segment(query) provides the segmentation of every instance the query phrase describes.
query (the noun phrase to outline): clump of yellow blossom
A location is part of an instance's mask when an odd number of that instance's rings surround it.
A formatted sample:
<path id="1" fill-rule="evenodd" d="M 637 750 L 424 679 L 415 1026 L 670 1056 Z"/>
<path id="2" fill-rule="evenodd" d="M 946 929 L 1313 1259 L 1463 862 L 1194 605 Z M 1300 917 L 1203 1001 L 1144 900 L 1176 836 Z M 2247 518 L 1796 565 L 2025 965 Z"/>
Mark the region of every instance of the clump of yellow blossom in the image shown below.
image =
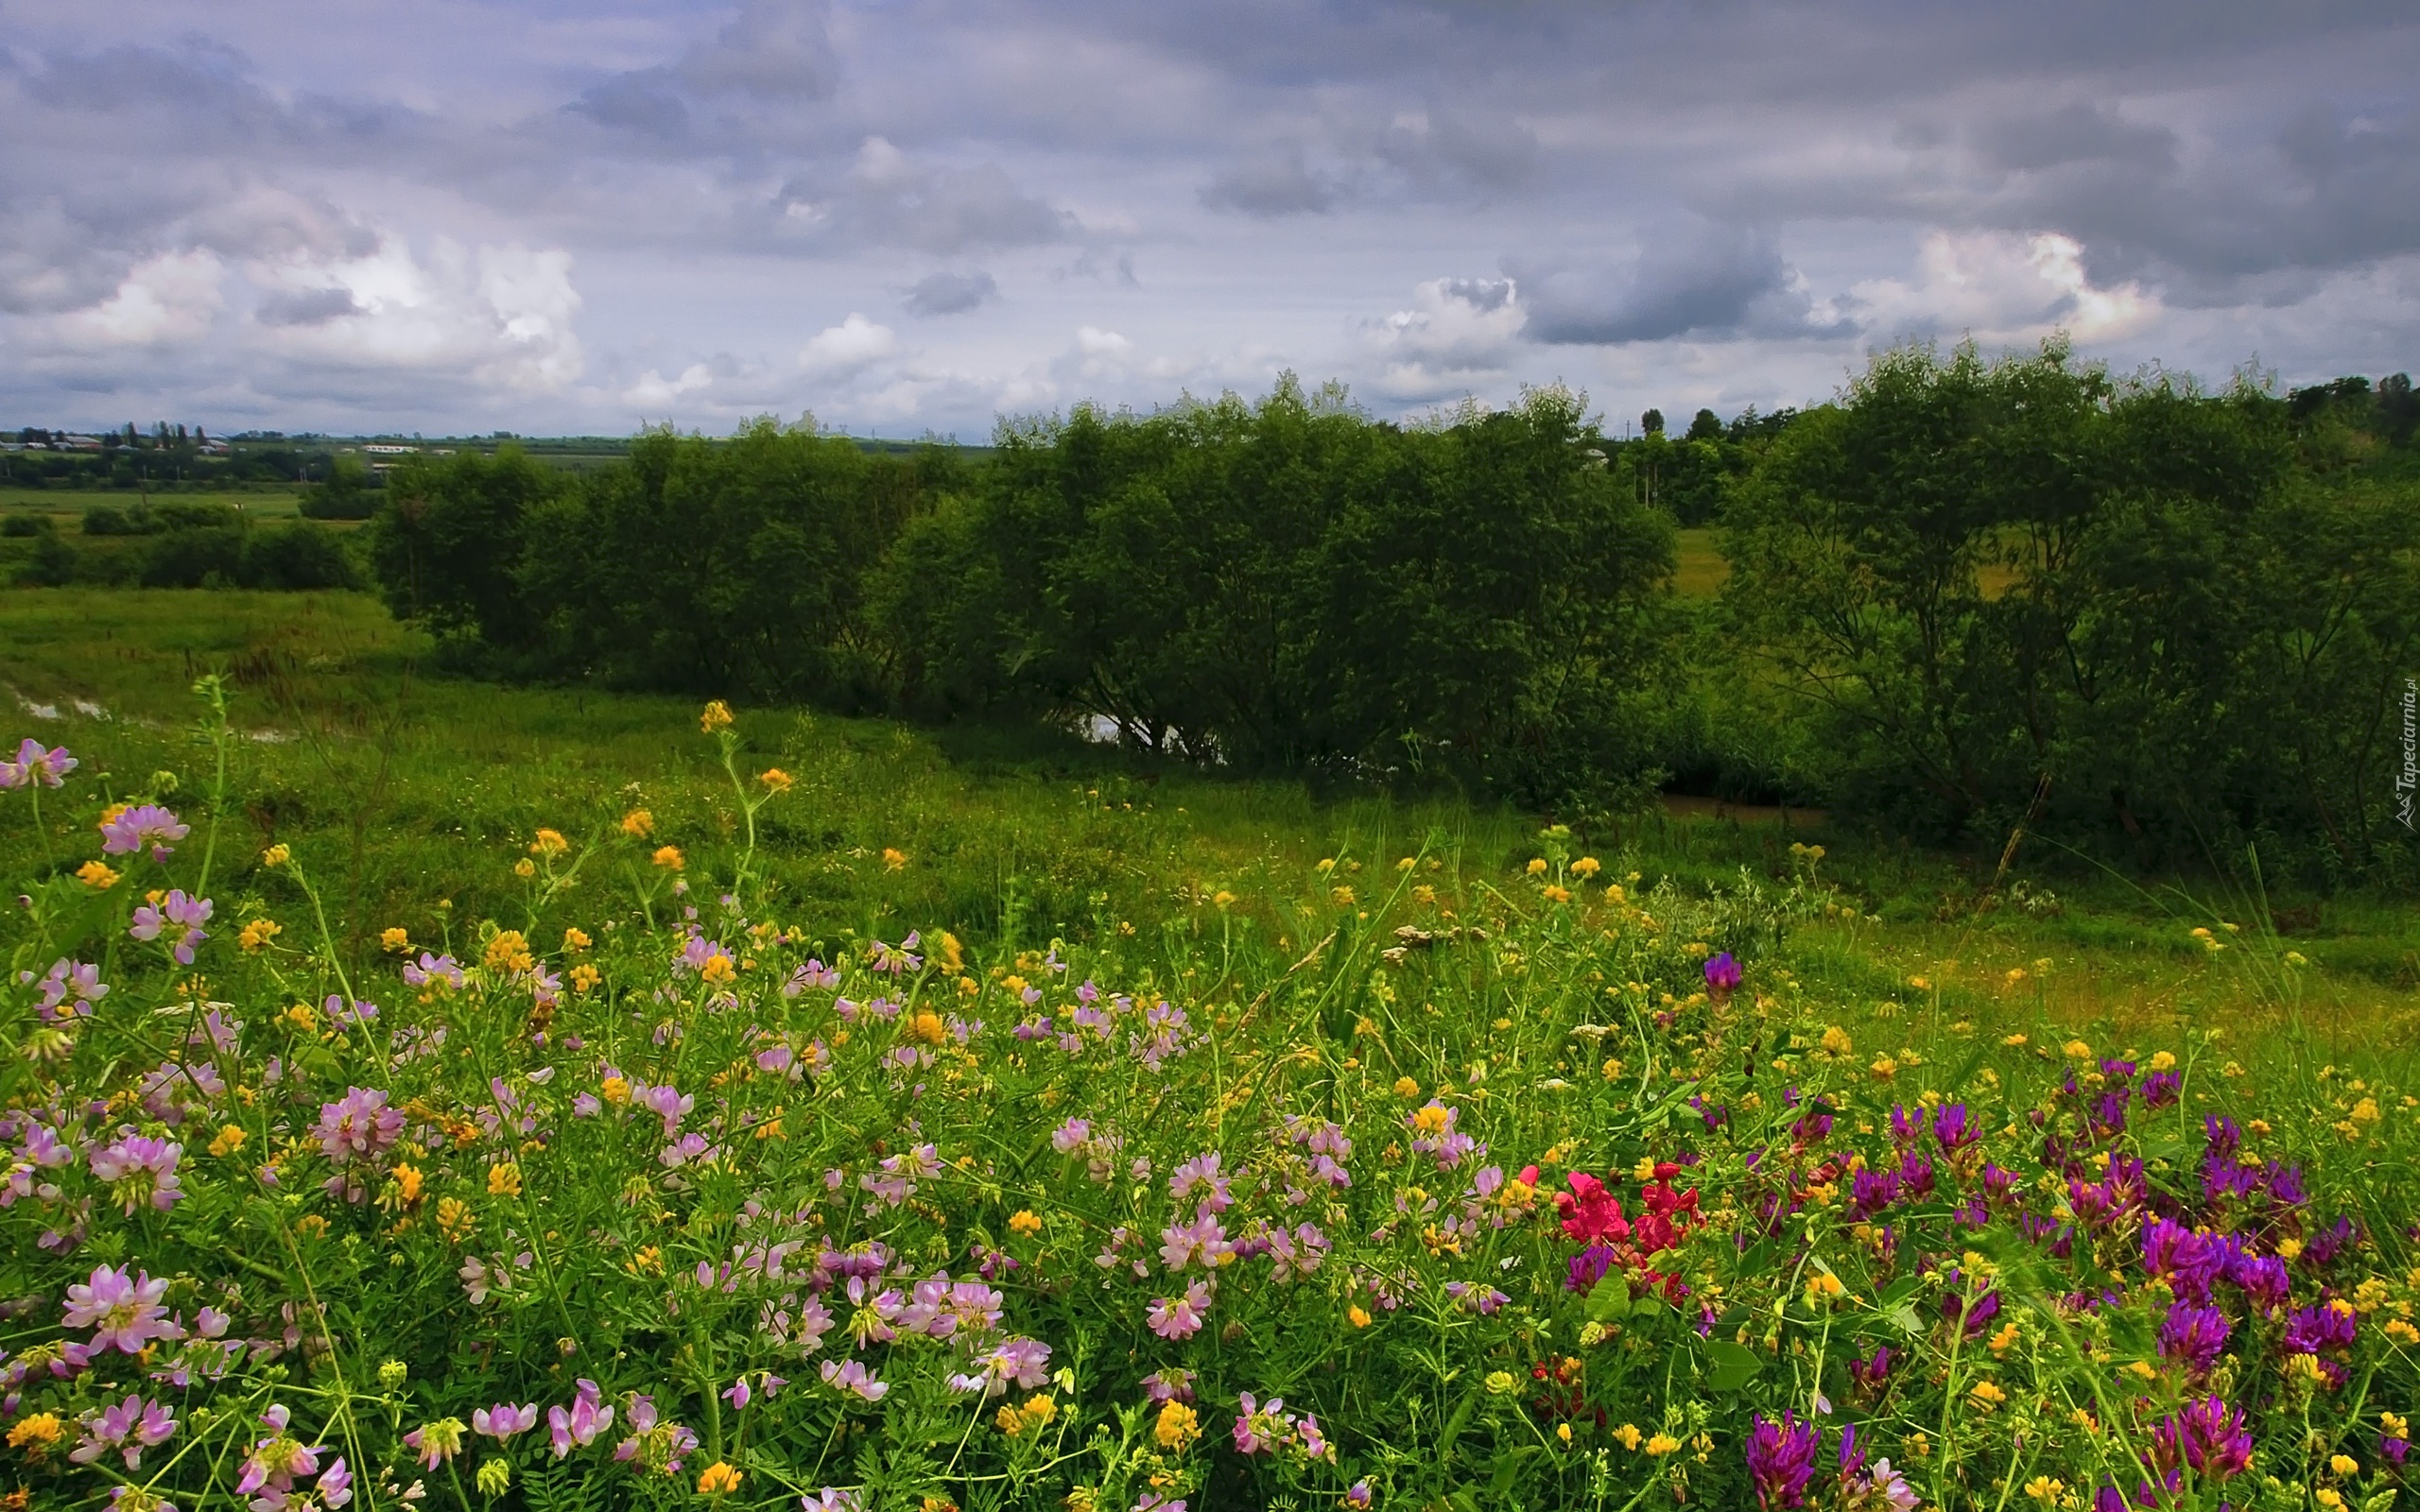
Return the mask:
<path id="1" fill-rule="evenodd" d="M 651 812 L 645 808 L 634 808 L 624 815 L 619 823 L 621 833 L 633 838 L 646 838 L 653 833 L 654 820 Z"/>
<path id="2" fill-rule="evenodd" d="M 789 790 L 794 784 L 793 779 L 779 767 L 771 767 L 760 774 L 759 781 L 772 793 L 781 793 Z"/>
<path id="3" fill-rule="evenodd" d="M 593 989 L 601 979 L 601 972 L 593 964 L 583 963 L 574 968 L 570 974 L 569 981 L 575 991 L 583 994 Z"/>
<path id="4" fill-rule="evenodd" d="M 1042 1218 L 1028 1210 L 1021 1210 L 1009 1218 L 1008 1225 L 1011 1231 L 1023 1235 L 1029 1236 L 1040 1233 L 1044 1226 Z"/>
<path id="5" fill-rule="evenodd" d="M 99 860 L 91 860 L 80 866 L 76 873 L 78 880 L 88 887 L 97 890 L 104 890 L 115 885 L 120 879 L 120 874 Z"/>
<path id="6" fill-rule="evenodd" d="M 659 868 L 675 871 L 683 870 L 686 865 L 682 851 L 677 847 L 666 845 L 656 850 L 651 856 L 652 864 Z"/>
<path id="7" fill-rule="evenodd" d="M 258 918 L 248 922 L 239 933 L 238 941 L 240 948 L 247 954 L 259 954 L 282 930 L 282 926 L 268 918 Z"/>
<path id="8" fill-rule="evenodd" d="M 556 830 L 542 827 L 535 832 L 535 837 L 528 848 L 530 854 L 548 858 L 568 851 L 569 843 L 564 835 Z"/>
<path id="9" fill-rule="evenodd" d="M 582 930 L 575 926 L 566 928 L 563 935 L 563 948 L 567 951 L 577 952 L 588 950 L 593 944 L 593 938 Z"/>
<path id="10" fill-rule="evenodd" d="M 1187 1447 L 1200 1436 L 1198 1416 L 1193 1408 L 1184 1402 L 1171 1400 L 1163 1404 L 1153 1429 L 1154 1438 L 1164 1448 L 1180 1451 Z"/>
<path id="11" fill-rule="evenodd" d="M 387 928 L 381 932 L 380 940 L 382 950 L 390 953 L 405 953 L 411 949 L 411 943 L 407 930 L 399 926 Z"/>
<path id="12" fill-rule="evenodd" d="M 263 851 L 260 862 L 266 867 L 274 868 L 285 865 L 291 858 L 290 847 L 282 842 L 271 845 Z"/>
<path id="13" fill-rule="evenodd" d="M 700 732 L 711 734 L 720 730 L 729 728 L 734 722 L 734 716 L 728 704 L 724 700 L 717 699 L 707 702 L 700 713 Z"/>
<path id="14" fill-rule="evenodd" d="M 505 1161 L 490 1167 L 487 1179 L 487 1190 L 492 1196 L 517 1197 L 522 1194 L 522 1176 L 516 1162 Z"/>
<path id="15" fill-rule="evenodd" d="M 697 1484 L 700 1495 L 719 1496 L 736 1490 L 742 1479 L 742 1472 L 725 1461 L 717 1461 L 701 1471 Z"/>

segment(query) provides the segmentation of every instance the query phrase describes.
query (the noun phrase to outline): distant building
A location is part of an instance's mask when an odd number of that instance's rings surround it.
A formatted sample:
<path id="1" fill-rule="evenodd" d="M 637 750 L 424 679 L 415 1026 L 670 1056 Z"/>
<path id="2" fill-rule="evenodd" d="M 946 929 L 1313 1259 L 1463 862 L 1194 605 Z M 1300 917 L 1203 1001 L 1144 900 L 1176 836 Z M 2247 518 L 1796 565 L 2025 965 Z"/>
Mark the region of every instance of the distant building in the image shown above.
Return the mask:
<path id="1" fill-rule="evenodd" d="M 386 443 L 366 443 L 361 449 L 366 453 L 375 455 L 410 455 L 417 454 L 418 448 L 411 445 Z"/>

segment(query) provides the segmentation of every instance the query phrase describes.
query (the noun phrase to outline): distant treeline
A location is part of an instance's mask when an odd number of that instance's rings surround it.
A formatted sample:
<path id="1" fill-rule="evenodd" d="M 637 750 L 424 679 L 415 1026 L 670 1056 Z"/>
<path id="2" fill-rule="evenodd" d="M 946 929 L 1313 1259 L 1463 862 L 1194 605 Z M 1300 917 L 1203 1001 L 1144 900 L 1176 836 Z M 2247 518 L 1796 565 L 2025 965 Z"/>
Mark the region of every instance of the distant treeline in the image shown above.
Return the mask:
<path id="1" fill-rule="evenodd" d="M 164 502 L 156 506 L 139 503 L 125 508 L 100 505 L 84 510 L 80 534 L 107 542 L 79 550 L 52 528 L 47 517 L 12 513 L 0 525 L 0 535 L 34 538 L 32 548 L 15 576 L 25 586 L 95 585 L 162 588 L 235 588 L 296 591 L 365 587 L 366 574 L 349 543 L 329 528 L 307 522 L 258 524 L 229 507 L 209 504 Z"/>
<path id="2" fill-rule="evenodd" d="M 514 451 L 411 460 L 389 474 L 370 540 L 377 580 L 396 613 L 427 623 L 455 664 L 493 674 L 815 703 L 930 719 L 1012 718 L 1084 724 L 1137 747 L 1244 770 L 1324 770 L 1459 785 L 1578 815 L 1616 811 L 1677 771 L 1737 796 L 1824 802 L 1914 832 L 1995 840 L 2017 823 L 2169 859 L 2248 839 L 2342 876 L 2411 862 L 2394 809 L 2401 679 L 2420 667 L 2420 490 L 2409 380 L 2347 381 L 2277 399 L 2244 384 L 2212 394 L 2168 376 L 2118 380 L 2056 346 L 1997 360 L 1917 348 L 1884 354 L 1831 405 L 1614 439 L 1560 388 L 1415 426 L 1369 420 L 1334 388 L 1192 404 L 1144 416 L 1096 409 L 1004 424 L 979 464 L 950 448 L 875 455 L 850 440 L 759 421 L 730 441 L 647 432 L 623 462 L 573 477 Z M 1731 574 L 1720 600 L 1685 601 L 1670 593 L 1676 524 L 1714 522 Z"/>

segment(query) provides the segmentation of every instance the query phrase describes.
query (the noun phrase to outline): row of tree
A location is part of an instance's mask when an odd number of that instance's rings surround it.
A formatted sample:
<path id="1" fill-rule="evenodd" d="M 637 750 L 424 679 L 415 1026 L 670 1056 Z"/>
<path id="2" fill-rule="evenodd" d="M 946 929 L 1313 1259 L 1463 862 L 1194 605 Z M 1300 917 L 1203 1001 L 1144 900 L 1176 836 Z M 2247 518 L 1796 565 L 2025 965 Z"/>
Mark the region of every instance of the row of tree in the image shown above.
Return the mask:
<path id="1" fill-rule="evenodd" d="M 396 612 L 429 623 L 452 658 L 493 672 L 886 710 L 925 719 L 1014 717 L 1084 723 L 1139 747 L 1243 769 L 1338 769 L 1447 781 L 1567 811 L 1607 810 L 1642 797 L 1691 741 L 1798 751 L 1816 796 L 1914 828 L 1978 835 L 2024 822 L 2178 852 L 2250 835 L 2295 845 L 2340 871 L 2372 868 L 2393 833 L 2394 699 L 2420 653 L 2420 490 L 2379 458 L 2409 455 L 2408 384 L 2278 400 L 2245 383 L 2215 395 L 2164 376 L 2120 381 L 2057 346 L 1996 360 L 1916 348 L 1884 354 L 1831 405 L 1616 442 L 1560 388 L 1411 426 L 1369 420 L 1334 388 L 1184 404 L 1147 416 L 1095 409 L 1004 424 L 980 464 L 941 448 L 903 456 L 763 421 L 726 441 L 648 432 L 621 463 L 575 478 L 510 450 L 413 461 L 390 474 L 372 536 L 377 576 Z M 1731 577 L 1717 602 L 1673 596 L 1674 525 L 1714 519 Z"/>

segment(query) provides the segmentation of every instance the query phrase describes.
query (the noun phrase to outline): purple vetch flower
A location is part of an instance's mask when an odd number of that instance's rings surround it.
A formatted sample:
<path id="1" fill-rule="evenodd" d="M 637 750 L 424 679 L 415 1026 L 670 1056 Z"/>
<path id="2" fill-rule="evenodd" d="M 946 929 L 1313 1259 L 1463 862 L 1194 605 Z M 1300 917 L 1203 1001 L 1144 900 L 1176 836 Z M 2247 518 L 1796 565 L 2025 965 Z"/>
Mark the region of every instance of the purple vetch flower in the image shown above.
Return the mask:
<path id="1" fill-rule="evenodd" d="M 1725 998 L 1739 987 L 1743 978 L 1741 967 L 1728 951 L 1716 954 L 1707 959 L 1703 966 L 1703 977 L 1710 993 Z"/>
<path id="2" fill-rule="evenodd" d="M 2340 1300 L 2295 1310 L 2290 1314 L 2280 1346 L 2286 1353 L 2314 1355 L 2349 1349 L 2356 1338 L 2356 1315 L 2350 1304 Z"/>
<path id="3" fill-rule="evenodd" d="M 424 951 L 416 961 L 405 963 L 400 973 L 406 985 L 416 988 L 427 988 L 433 985 L 441 985 L 454 990 L 460 990 L 466 986 L 467 974 L 450 954 L 436 955 Z"/>
<path id="4" fill-rule="evenodd" d="M 1312 1274 L 1324 1262 L 1330 1246 L 1328 1239 L 1317 1226 L 1306 1222 L 1298 1226 L 1290 1232 L 1282 1225 L 1271 1226 L 1267 1237 L 1267 1250 L 1272 1257 L 1271 1280 L 1282 1282 Z"/>
<path id="5" fill-rule="evenodd" d="M 154 862 L 164 862 L 173 850 L 174 843 L 183 840 L 191 832 L 171 811 L 155 804 L 142 804 L 124 809 L 101 826 L 104 854 L 130 854 L 148 847 Z"/>
<path id="6" fill-rule="evenodd" d="M 2157 1349 L 2161 1357 L 2181 1363 L 2196 1375 L 2208 1372 L 2225 1347 L 2231 1332 L 2231 1323 L 2218 1309 L 2180 1299 L 2171 1304 L 2158 1332 Z"/>
<path id="7" fill-rule="evenodd" d="M 648 1394 L 631 1393 L 628 1404 L 628 1424 L 633 1432 L 614 1448 L 614 1458 L 618 1462 L 636 1462 L 646 1469 L 667 1474 L 679 1471 L 685 1454 L 699 1446 L 696 1435 L 679 1423 L 663 1418 Z"/>
<path id="8" fill-rule="evenodd" d="M 1755 1487 L 1759 1508 L 1795 1508 L 1805 1505 L 1806 1487 L 1812 1477 L 1819 1447 L 1819 1435 L 1813 1424 L 1797 1420 L 1792 1413 L 1785 1411 L 1777 1422 L 1756 1413 L 1746 1447 L 1747 1468 Z"/>
<path id="9" fill-rule="evenodd" d="M 1183 1296 L 1153 1298 L 1148 1309 L 1147 1321 L 1152 1332 L 1165 1339 L 1183 1340 L 1200 1331 L 1214 1295 L 1206 1283 L 1197 1280 L 1190 1283 Z"/>
<path id="10" fill-rule="evenodd" d="M 165 1317 L 166 1310 L 162 1304 L 169 1281 L 103 1265 L 95 1268 L 88 1281 L 68 1285 L 63 1324 L 70 1329 L 91 1327 L 95 1332 L 87 1347 L 95 1353 L 113 1348 L 128 1355 L 139 1354 L 149 1339 L 173 1340 L 182 1336 L 182 1329 Z"/>
<path id="11" fill-rule="evenodd" d="M 869 1403 L 879 1401 L 890 1389 L 889 1384 L 874 1378 L 860 1360 L 850 1358 L 843 1361 L 824 1361 L 820 1368 L 821 1379 L 836 1390 L 854 1396 Z"/>
<path id="12" fill-rule="evenodd" d="M 451 1417 L 424 1424 L 403 1435 L 403 1443 L 413 1452 L 424 1469 L 435 1470 L 459 1453 L 463 1444 L 463 1426 L 459 1419 Z"/>
<path id="13" fill-rule="evenodd" d="M 1193 1383 L 1196 1378 L 1194 1372 L 1182 1367 L 1165 1367 L 1144 1378 L 1141 1383 L 1148 1399 L 1155 1403 L 1178 1400 L 1189 1402 L 1194 1400 Z"/>
<path id="14" fill-rule="evenodd" d="M 2154 1465 L 2165 1473 L 2185 1466 L 2203 1477 L 2220 1481 L 2243 1472 L 2250 1467 L 2252 1441 L 2239 1411 L 2231 1407 L 2220 1397 L 2212 1396 L 2187 1401 L 2180 1411 L 2164 1418 L 2155 1431 L 2152 1453 Z"/>
<path id="15" fill-rule="evenodd" d="M 2291 1285 L 2290 1277 L 2285 1262 L 2279 1257 L 2238 1253 L 2230 1257 L 2224 1278 L 2244 1292 L 2247 1298 L 2264 1314 L 2273 1313 L 2290 1298 Z"/>
<path id="16" fill-rule="evenodd" d="M 1970 1119 L 1967 1108 L 1963 1103 L 1946 1103 L 1935 1111 L 1932 1128 L 1936 1140 L 1944 1151 L 1953 1154 L 1977 1141 L 1980 1136 L 1980 1128 Z"/>
<path id="17" fill-rule="evenodd" d="M 61 785 L 63 778 L 81 765 L 65 747 L 46 748 L 37 739 L 24 738 L 14 759 L 0 763 L 0 790 L 27 786 L 45 786 L 55 789 Z"/>
<path id="18" fill-rule="evenodd" d="M 1222 1212 L 1232 1206 L 1228 1178 L 1220 1175 L 1222 1157 L 1216 1151 L 1196 1157 L 1179 1165 L 1171 1174 L 1168 1183 L 1170 1195 L 1181 1203 L 1200 1191 L 1203 1194 L 1198 1207 L 1198 1211 L 1211 1213 Z"/>
<path id="19" fill-rule="evenodd" d="M 472 1424 L 474 1431 L 502 1442 L 537 1426 L 540 1411 L 534 1402 L 516 1405 L 500 1401 L 492 1407 L 474 1409 Z"/>
<path id="20" fill-rule="evenodd" d="M 69 1457 L 75 1463 L 89 1464 L 112 1449 L 118 1450 L 129 1471 L 139 1469 L 143 1450 L 166 1442 L 179 1426 L 165 1405 L 130 1393 L 121 1401 L 82 1417 L 83 1436 Z"/>
<path id="21" fill-rule="evenodd" d="M 558 1459 L 565 1458 L 574 1447 L 585 1447 L 614 1423 L 615 1409 L 602 1403 L 600 1389 L 595 1382 L 584 1378 L 577 1381 L 575 1400 L 569 1409 L 560 1406 L 550 1408 L 547 1415 L 554 1456 Z"/>
<path id="22" fill-rule="evenodd" d="M 1204 1211 L 1189 1224 L 1171 1223 L 1163 1230 L 1160 1253 L 1167 1270 L 1181 1271 L 1197 1263 L 1204 1269 L 1215 1270 L 1234 1249 L 1218 1219 Z"/>
<path id="23" fill-rule="evenodd" d="M 1246 1391 L 1239 1394 L 1239 1410 L 1232 1433 L 1234 1446 L 1240 1454 L 1272 1453 L 1294 1438 L 1294 1418 L 1285 1412 L 1282 1398 L 1272 1398 L 1265 1405 L 1258 1402 L 1253 1393 Z"/>
<path id="24" fill-rule="evenodd" d="M 61 957 L 39 981 L 40 995 L 36 1006 L 43 1022 L 54 1022 L 63 1019 L 89 1017 L 95 1005 L 112 989 L 100 981 L 97 966 Z M 21 984 L 35 981 L 30 971 L 19 973 Z"/>
<path id="25" fill-rule="evenodd" d="M 1011 1338 L 976 1355 L 969 1371 L 949 1377 L 950 1389 L 960 1392 L 980 1391 L 986 1399 L 1004 1395 L 1011 1383 L 1027 1391 L 1038 1390 L 1047 1382 L 1046 1364 L 1052 1350 L 1047 1344 L 1030 1338 Z"/>
<path id="26" fill-rule="evenodd" d="M 373 1164 L 401 1136 L 406 1121 L 402 1110 L 388 1106 L 389 1095 L 385 1090 L 351 1086 L 342 1099 L 322 1105 L 316 1131 L 323 1155 L 339 1168 L 358 1162 Z"/>
<path id="27" fill-rule="evenodd" d="M 271 1432 L 256 1440 L 245 1459 L 235 1487 L 236 1494 L 251 1497 L 254 1512 L 281 1512 L 291 1496 L 295 1480 L 320 1473 L 320 1447 L 307 1445 L 288 1432 L 291 1412 L 283 1403 L 272 1403 L 260 1419 Z"/>
<path id="28" fill-rule="evenodd" d="M 200 926 L 209 920 L 215 908 L 212 900 L 191 898 L 182 889 L 173 889 L 156 905 L 147 902 L 134 910 L 128 933 L 134 939 L 147 943 L 160 938 L 171 926 L 180 932 L 169 947 L 173 955 L 180 965 L 192 965 L 198 946 L 209 936 Z"/>
<path id="29" fill-rule="evenodd" d="M 2211 1287 L 2223 1272 L 2227 1256 L 2225 1248 L 2212 1236 L 2193 1231 L 2164 1218 L 2153 1218 L 2145 1228 L 2142 1240 L 2143 1268 L 2152 1279 L 2166 1280 L 2178 1297 L 2205 1305 L 2210 1299 Z"/>
<path id="30" fill-rule="evenodd" d="M 1887 1346 L 1877 1346 L 1872 1357 L 1860 1358 L 1852 1355 L 1848 1366 L 1852 1379 L 1858 1387 L 1868 1392 L 1876 1392 L 1887 1383 L 1896 1357 L 1893 1350 Z"/>
<path id="31" fill-rule="evenodd" d="M 92 1175 L 112 1187 L 121 1201 L 123 1212 L 130 1216 L 138 1207 L 146 1205 L 166 1212 L 182 1195 L 178 1169 L 182 1145 L 140 1135 L 128 1128 L 112 1143 L 92 1149 L 87 1159 Z"/>
<path id="32" fill-rule="evenodd" d="M 2174 1072 L 2155 1072 L 2146 1078 L 2141 1089 L 2141 1095 L 2147 1108 L 2156 1110 L 2173 1107 L 2181 1094 L 2182 1076 Z"/>

